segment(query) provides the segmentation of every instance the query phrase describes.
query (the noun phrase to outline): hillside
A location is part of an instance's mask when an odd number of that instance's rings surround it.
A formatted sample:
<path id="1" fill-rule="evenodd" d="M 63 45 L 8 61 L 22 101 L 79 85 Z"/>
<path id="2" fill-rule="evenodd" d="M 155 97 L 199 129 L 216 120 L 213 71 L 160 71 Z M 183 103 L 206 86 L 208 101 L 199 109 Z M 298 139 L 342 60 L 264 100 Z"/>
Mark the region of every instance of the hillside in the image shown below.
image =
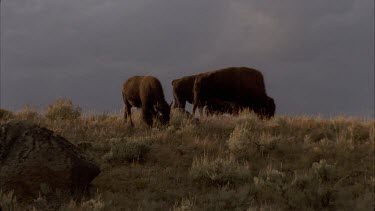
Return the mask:
<path id="1" fill-rule="evenodd" d="M 84 199 L 80 200 L 66 196 L 49 201 L 48 196 L 53 191 L 45 188 L 40 190 L 40 197 L 31 205 L 41 210 L 55 207 L 56 203 L 61 204 L 61 210 L 155 210 L 254 210 L 259 208 L 272 209 L 303 209 L 374 210 L 374 196 L 375 180 L 374 167 L 374 156 L 375 122 L 341 117 L 326 119 L 318 117 L 296 117 L 278 116 L 268 121 L 259 120 L 253 113 L 245 112 L 236 117 L 226 115 L 201 118 L 197 121 L 189 119 L 177 112 L 173 112 L 169 127 L 148 129 L 141 121 L 139 112 L 134 113 L 135 128 L 126 127 L 120 114 L 85 115 L 63 120 L 47 114 L 38 114 L 30 108 L 17 113 L 4 115 L 0 123 L 15 119 L 26 119 L 48 128 L 54 131 L 82 149 L 99 164 L 102 172 L 93 182 Z M 0 202 L 3 207 L 12 205 L 15 210 L 23 210 L 26 206 L 16 200 L 12 194 L 0 192 Z"/>

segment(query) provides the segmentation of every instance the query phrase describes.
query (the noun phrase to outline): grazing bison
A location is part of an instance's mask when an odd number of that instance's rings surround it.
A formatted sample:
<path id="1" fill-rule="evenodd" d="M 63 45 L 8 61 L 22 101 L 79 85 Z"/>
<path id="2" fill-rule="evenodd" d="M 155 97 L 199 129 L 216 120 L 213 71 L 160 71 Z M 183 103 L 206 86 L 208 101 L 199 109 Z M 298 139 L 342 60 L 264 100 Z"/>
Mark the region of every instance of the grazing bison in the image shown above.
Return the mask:
<path id="1" fill-rule="evenodd" d="M 259 103 L 255 103 L 253 107 L 254 108 L 249 107 L 254 110 L 254 112 L 258 114 L 260 117 L 264 118 L 269 119 L 274 116 L 276 108 L 276 106 L 273 98 L 266 96 L 266 99 L 263 101 L 259 101 Z"/>
<path id="2" fill-rule="evenodd" d="M 193 75 L 191 76 L 187 76 L 177 79 L 173 80 L 172 83 L 173 88 L 174 104 L 173 108 L 181 108 L 185 109 L 186 102 L 188 102 L 192 105 L 194 100 L 194 95 L 193 90 L 195 79 L 198 75 Z"/>
<path id="3" fill-rule="evenodd" d="M 271 118 L 275 112 L 275 104 L 273 99 L 266 94 L 264 81 L 262 73 L 254 69 L 243 67 L 231 67 L 201 74 L 197 76 L 194 85 L 194 98 L 193 115 L 197 107 L 209 105 L 211 101 L 218 101 L 216 100 L 232 103 L 242 108 L 248 108 L 252 110 L 262 118 Z"/>
<path id="4" fill-rule="evenodd" d="M 190 115 L 185 109 L 186 103 L 187 102 L 191 104 L 193 104 L 194 100 L 194 91 L 193 93 L 194 84 L 195 80 L 198 75 L 194 75 L 190 76 L 186 76 L 172 81 L 173 90 L 174 102 L 173 108 L 182 111 L 183 113 L 187 113 L 186 112 Z M 199 106 L 198 108 L 202 114 L 203 110 L 204 106 Z"/>
<path id="5" fill-rule="evenodd" d="M 150 76 L 133 76 L 126 81 L 123 85 L 122 93 L 124 104 L 124 117 L 126 122 L 129 116 L 131 126 L 134 125 L 131 118 L 131 107 L 133 106 L 142 109 L 143 119 L 149 126 L 153 126 L 153 119 L 156 118 L 164 125 L 168 123 L 170 119 L 170 107 L 165 100 L 162 86 L 160 82 L 157 78 Z"/>

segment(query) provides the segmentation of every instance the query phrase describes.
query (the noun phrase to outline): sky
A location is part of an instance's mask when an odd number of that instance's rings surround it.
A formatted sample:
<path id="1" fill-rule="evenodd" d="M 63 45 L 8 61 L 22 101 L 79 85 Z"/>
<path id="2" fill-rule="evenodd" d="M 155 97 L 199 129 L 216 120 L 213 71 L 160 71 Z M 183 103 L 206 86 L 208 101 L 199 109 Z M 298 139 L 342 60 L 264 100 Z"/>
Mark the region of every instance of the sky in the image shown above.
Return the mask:
<path id="1" fill-rule="evenodd" d="M 107 112 L 120 112 L 123 106 L 121 93 L 122 83 L 129 77 L 136 75 L 154 75 L 162 82 L 167 101 L 172 102 L 172 80 L 180 77 L 232 66 L 246 66 L 260 70 L 264 76 L 268 95 L 275 99 L 277 113 L 283 115 L 310 115 L 333 116 L 339 115 L 365 117 L 374 117 L 374 0 L 261 0 L 203 0 L 183 1 L 161 0 L 129 0 L 125 1 L 113 0 L 2 0 L 1 5 L 1 107 L 15 111 L 20 110 L 26 103 L 41 110 L 58 98 L 68 98 L 86 111 Z"/>

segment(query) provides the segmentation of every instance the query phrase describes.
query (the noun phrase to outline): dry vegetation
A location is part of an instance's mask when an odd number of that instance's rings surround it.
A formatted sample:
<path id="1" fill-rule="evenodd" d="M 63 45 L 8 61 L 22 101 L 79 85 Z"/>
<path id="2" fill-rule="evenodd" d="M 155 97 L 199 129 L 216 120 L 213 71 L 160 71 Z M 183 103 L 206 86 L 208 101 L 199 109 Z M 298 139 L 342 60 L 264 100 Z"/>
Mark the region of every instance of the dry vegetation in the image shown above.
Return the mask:
<path id="1" fill-rule="evenodd" d="M 252 113 L 244 112 L 237 117 L 227 116 L 217 116 L 200 119 L 199 123 L 188 119 L 182 114 L 174 112 L 169 127 L 149 129 L 142 123 L 139 112 L 134 114 L 136 128 L 130 128 L 123 124 L 122 115 L 80 115 L 80 109 L 71 103 L 59 101 L 48 107 L 44 113 L 39 114 L 29 107 L 14 114 L 0 110 L 1 123 L 14 119 L 26 119 L 53 130 L 79 147 L 96 160 L 103 172 L 96 178 L 84 199 L 78 200 L 66 197 L 62 201 L 61 210 L 202 210 L 255 210 L 259 209 L 284 210 L 318 210 L 325 209 L 348 210 L 374 210 L 374 190 L 375 186 L 374 163 L 374 145 L 375 131 L 374 120 L 369 121 L 339 117 L 331 119 L 315 117 L 294 117 L 278 116 L 268 121 L 259 120 Z M 6 210 L 21 210 L 25 207 L 10 193 L 0 193 L 0 204 Z M 44 195 L 53 190 L 41 186 L 41 194 L 33 206 L 40 209 L 48 208 L 49 203 Z"/>

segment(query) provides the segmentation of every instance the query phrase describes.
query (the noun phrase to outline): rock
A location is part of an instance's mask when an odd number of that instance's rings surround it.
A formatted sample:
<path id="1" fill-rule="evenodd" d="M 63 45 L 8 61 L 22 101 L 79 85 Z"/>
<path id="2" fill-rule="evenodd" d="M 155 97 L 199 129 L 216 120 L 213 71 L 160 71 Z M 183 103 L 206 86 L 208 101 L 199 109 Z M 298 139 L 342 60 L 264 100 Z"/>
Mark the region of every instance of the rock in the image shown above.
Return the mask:
<path id="1" fill-rule="evenodd" d="M 21 121 L 13 121 L 6 124 L 0 125 L 0 188 L 4 191 L 9 191 L 14 190 L 14 193 L 18 196 L 17 199 L 22 198 L 37 198 L 42 185 L 46 186 L 51 190 L 68 191 L 71 193 L 85 189 L 89 184 L 100 172 L 100 170 L 96 163 L 81 150 L 62 137 L 54 134 L 53 131 L 38 126 L 32 123 Z"/>

